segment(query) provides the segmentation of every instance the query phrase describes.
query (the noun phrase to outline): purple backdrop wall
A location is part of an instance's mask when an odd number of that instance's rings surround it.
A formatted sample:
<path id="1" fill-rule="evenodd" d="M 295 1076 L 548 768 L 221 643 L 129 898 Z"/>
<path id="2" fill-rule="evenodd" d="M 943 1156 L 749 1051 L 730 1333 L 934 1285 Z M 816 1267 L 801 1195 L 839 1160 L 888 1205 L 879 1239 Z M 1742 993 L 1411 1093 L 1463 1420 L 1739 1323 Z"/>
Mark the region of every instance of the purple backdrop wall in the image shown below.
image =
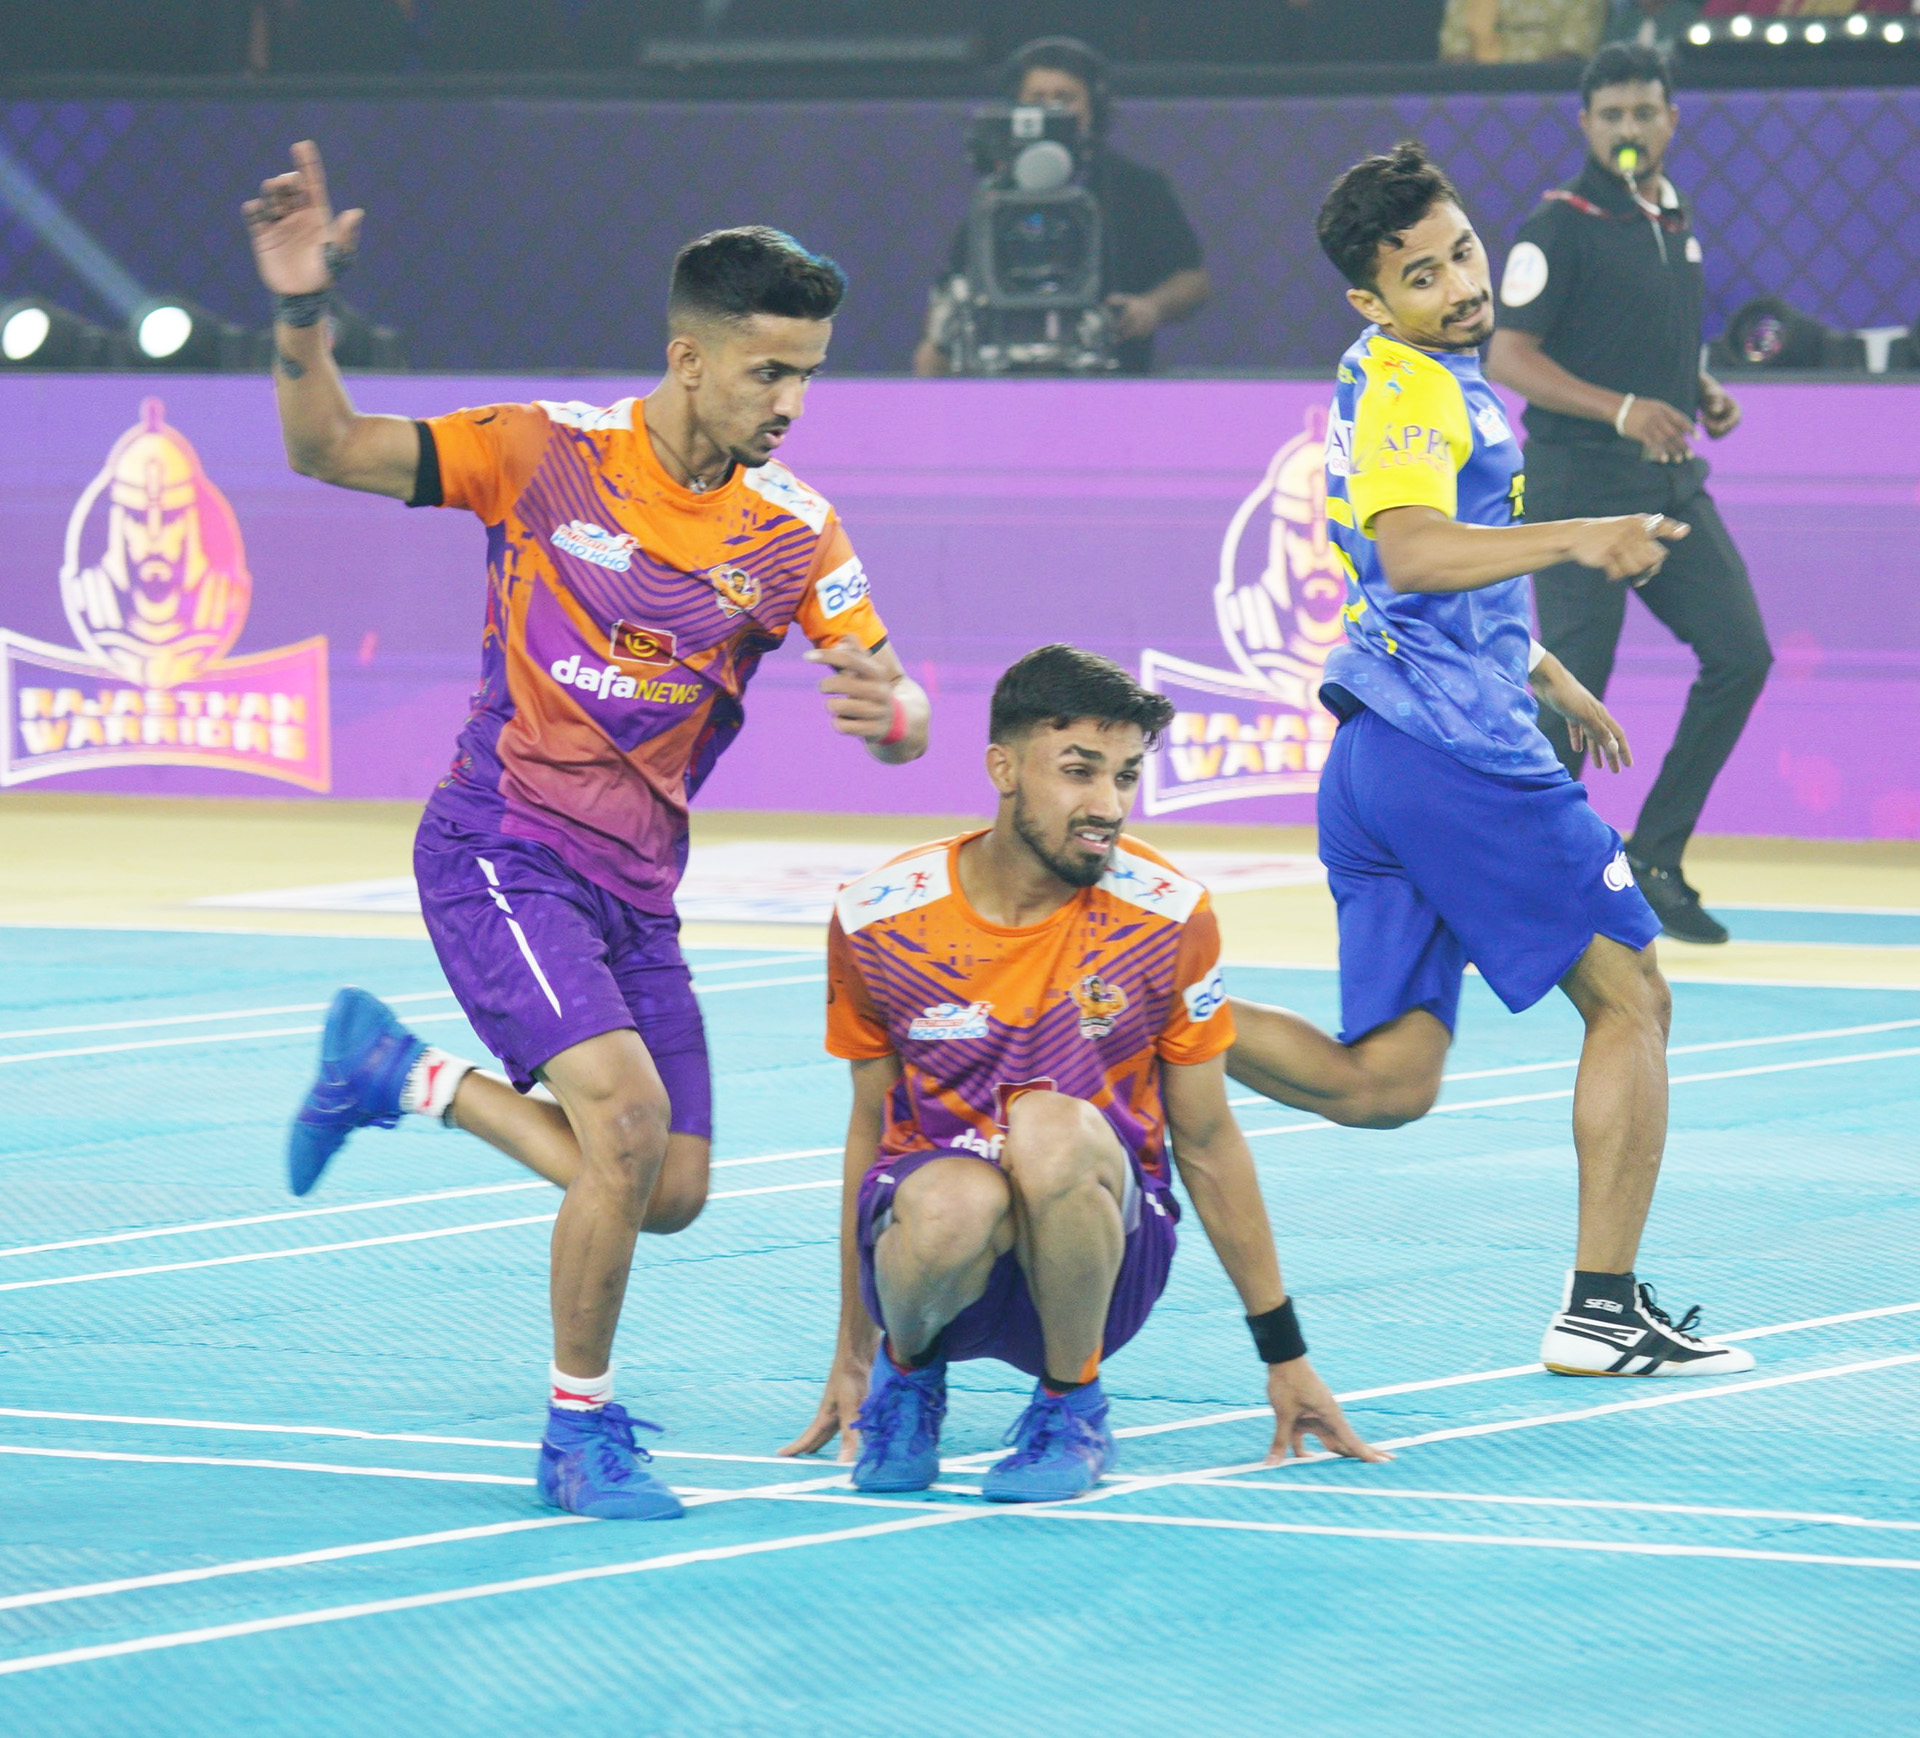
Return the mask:
<path id="1" fill-rule="evenodd" d="M 748 729 L 701 799 L 712 806 L 951 812 L 977 803 L 987 690 L 1006 661 L 1050 638 L 1084 642 L 1136 666 L 1147 650 L 1246 689 L 1215 602 L 1224 538 L 1281 448 L 1309 433 L 1326 392 L 1310 382 L 954 383 L 827 381 L 783 454 L 842 510 L 904 659 L 936 696 L 935 752 L 911 769 L 881 769 L 823 729 L 808 667 L 792 645 L 766 664 L 750 697 Z M 246 542 L 253 597 L 235 657 L 325 636 L 331 687 L 333 796 L 421 797 L 443 770 L 477 663 L 483 534 L 465 514 L 417 511 L 324 488 L 285 470 L 268 388 L 248 379 L 0 378 L 0 629 L 59 648 L 76 644 L 59 585 L 70 515 L 151 392 L 232 505 Z M 1709 831 L 1920 838 L 1920 450 L 1920 386 L 1763 384 L 1748 388 L 1746 424 L 1716 455 L 1716 492 L 1749 561 L 1781 661 L 1705 818 Z M 1634 773 L 1596 787 L 1604 813 L 1624 822 L 1652 777 L 1692 674 L 1686 656 L 1636 607 L 1612 696 L 1643 757 Z M 362 407 L 410 414 L 503 399 L 622 396 L 626 382 L 487 379 L 361 381 Z M 35 788 L 284 796 L 295 787 L 242 773 L 172 766 L 60 773 Z M 1310 795 L 1258 795 L 1182 808 L 1183 819 L 1240 822 L 1310 819 Z M 1264 557 L 1267 517 L 1241 538 L 1240 574 Z M 1296 582 L 1314 567 L 1310 548 L 1285 544 Z M 5 728 L 16 732 L 26 677 L 15 673 Z M 1282 466 L 1281 496 L 1300 482 Z"/>
<path id="2" fill-rule="evenodd" d="M 701 104 L 471 99 L 400 102 L 256 100 L 197 102 L 120 101 L 0 103 L 0 137 L 145 284 L 252 324 L 265 312 L 234 214 L 261 175 L 284 166 L 290 140 L 320 138 L 340 202 L 370 208 L 365 261 L 351 287 L 356 302 L 404 331 L 415 366 L 476 371 L 603 370 L 652 366 L 660 347 L 659 305 L 670 256 L 685 238 L 725 223 L 774 222 L 843 260 L 856 286 L 837 344 L 837 365 L 862 374 L 904 370 L 933 270 L 968 194 L 961 147 L 968 104 L 945 102 Z M 1123 105 L 1115 143 L 1170 173 L 1201 235 L 1221 290 L 1215 305 L 1164 339 L 1163 364 L 1178 369 L 1321 367 L 1347 344 L 1351 316 L 1312 241 L 1311 214 L 1331 177 L 1357 156 L 1408 135 L 1423 136 L 1454 174 L 1497 257 L 1543 188 L 1575 171 L 1581 155 L 1568 94 L 1136 101 Z M 1772 291 L 1839 325 L 1908 324 L 1920 310 L 1920 89 L 1686 92 L 1674 173 L 1697 203 L 1707 254 L 1710 334 L 1743 299 Z M 18 223 L 0 213 L 0 290 L 44 293 L 104 316 L 88 291 Z"/>

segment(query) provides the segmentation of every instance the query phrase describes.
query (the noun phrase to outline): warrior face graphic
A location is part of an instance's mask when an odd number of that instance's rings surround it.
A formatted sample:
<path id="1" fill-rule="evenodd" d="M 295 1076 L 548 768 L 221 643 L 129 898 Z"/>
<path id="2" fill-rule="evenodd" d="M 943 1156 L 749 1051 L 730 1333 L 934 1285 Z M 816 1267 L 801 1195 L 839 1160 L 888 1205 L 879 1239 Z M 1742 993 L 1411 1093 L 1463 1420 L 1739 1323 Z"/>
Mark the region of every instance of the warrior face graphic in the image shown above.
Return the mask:
<path id="1" fill-rule="evenodd" d="M 142 422 L 116 442 L 101 473 L 82 496 L 69 523 L 60 587 L 68 619 L 83 649 L 127 679 L 158 689 L 189 680 L 229 652 L 245 621 L 252 588 L 238 526 L 227 500 L 206 476 L 191 443 L 164 422 L 163 405 L 151 398 L 142 406 Z M 104 545 L 95 561 L 84 560 L 82 543 Z"/>

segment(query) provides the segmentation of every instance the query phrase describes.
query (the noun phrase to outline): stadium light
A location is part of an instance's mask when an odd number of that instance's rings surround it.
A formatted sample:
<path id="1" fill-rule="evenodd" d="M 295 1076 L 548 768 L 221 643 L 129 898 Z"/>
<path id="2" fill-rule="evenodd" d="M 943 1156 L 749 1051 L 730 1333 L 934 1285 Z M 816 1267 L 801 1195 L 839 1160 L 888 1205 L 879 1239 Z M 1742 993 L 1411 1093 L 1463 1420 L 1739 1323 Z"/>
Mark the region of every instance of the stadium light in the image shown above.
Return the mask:
<path id="1" fill-rule="evenodd" d="M 1847 18 L 1845 26 L 1847 34 L 1856 38 L 1865 35 L 1870 27 L 1868 18 L 1864 14 L 1856 13 Z"/>
<path id="2" fill-rule="evenodd" d="M 1733 18 L 1728 28 L 1733 37 L 1743 40 L 1749 37 L 1753 30 L 1753 20 L 1745 15 L 1738 15 Z"/>
<path id="3" fill-rule="evenodd" d="M 1787 26 L 1782 23 L 1776 22 L 1766 27 L 1765 38 L 1768 43 L 1777 46 L 1786 43 L 1789 38 L 1789 32 Z"/>
<path id="4" fill-rule="evenodd" d="M 1805 40 L 1811 44 L 1820 44 L 1826 40 L 1827 33 L 1825 25 L 1817 22 L 1806 26 L 1804 33 Z"/>
<path id="5" fill-rule="evenodd" d="M 0 366 L 19 368 L 70 369 L 111 367 L 118 361 L 113 335 L 56 304 L 37 296 L 12 300 L 0 307 Z"/>
<path id="6" fill-rule="evenodd" d="M 1694 46 L 1705 46 L 1711 42 L 1713 33 L 1711 27 L 1703 22 L 1696 22 L 1689 28 L 1688 39 Z"/>
<path id="7" fill-rule="evenodd" d="M 1891 44 L 1896 44 L 1904 41 L 1907 33 L 1905 25 L 1896 20 L 1885 25 L 1882 32 L 1884 40 Z"/>
<path id="8" fill-rule="evenodd" d="M 267 344 L 260 336 L 224 322 L 202 306 L 182 297 L 149 298 L 134 307 L 126 329 L 137 366 L 208 371 L 249 368 L 264 364 Z"/>

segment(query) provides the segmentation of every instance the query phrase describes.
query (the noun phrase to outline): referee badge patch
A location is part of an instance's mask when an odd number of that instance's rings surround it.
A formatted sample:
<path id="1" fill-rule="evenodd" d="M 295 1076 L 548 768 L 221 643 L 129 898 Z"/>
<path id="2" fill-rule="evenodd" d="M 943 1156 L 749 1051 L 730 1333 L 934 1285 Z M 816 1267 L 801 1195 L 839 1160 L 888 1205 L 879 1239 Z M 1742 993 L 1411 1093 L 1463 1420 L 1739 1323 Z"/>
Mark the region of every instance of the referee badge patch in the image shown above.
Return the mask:
<path id="1" fill-rule="evenodd" d="M 1507 307 L 1521 307 L 1533 301 L 1545 289 L 1549 275 L 1549 263 L 1542 249 L 1532 241 L 1520 241 L 1511 251 L 1506 262 L 1500 288 L 1500 299 Z"/>

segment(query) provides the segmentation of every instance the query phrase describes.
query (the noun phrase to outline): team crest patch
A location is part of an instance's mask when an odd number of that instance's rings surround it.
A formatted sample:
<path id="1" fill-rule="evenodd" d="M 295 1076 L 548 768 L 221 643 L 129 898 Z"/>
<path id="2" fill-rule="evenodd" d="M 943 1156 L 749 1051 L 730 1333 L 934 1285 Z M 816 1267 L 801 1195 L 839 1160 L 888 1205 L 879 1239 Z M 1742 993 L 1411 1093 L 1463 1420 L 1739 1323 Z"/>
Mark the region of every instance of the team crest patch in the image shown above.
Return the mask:
<path id="1" fill-rule="evenodd" d="M 914 1042 L 981 1039 L 988 1036 L 988 1020 L 991 1010 L 991 1003 L 982 1001 L 963 1005 L 950 1002 L 928 1007 L 910 1023 L 907 1038 Z"/>
<path id="2" fill-rule="evenodd" d="M 676 661 L 676 635 L 671 631 L 642 626 L 620 620 L 613 623 L 609 631 L 609 659 L 615 663 L 639 665 L 644 668 L 661 669 L 671 667 Z"/>
<path id="3" fill-rule="evenodd" d="M 1623 892 L 1634 885 L 1632 870 L 1624 850 L 1619 850 L 1603 870 L 1603 884 L 1610 891 Z"/>
<path id="4" fill-rule="evenodd" d="M 714 589 L 719 607 L 726 616 L 733 617 L 753 609 L 761 600 L 762 588 L 758 578 L 742 568 L 731 565 L 720 565 L 708 570 L 705 576 Z"/>
<path id="5" fill-rule="evenodd" d="M 1080 1011 L 1080 1033 L 1083 1038 L 1096 1039 L 1109 1035 L 1128 1006 L 1128 999 L 1123 989 L 1117 984 L 1101 978 L 1097 973 L 1090 973 L 1075 984 L 1069 994 Z"/>

